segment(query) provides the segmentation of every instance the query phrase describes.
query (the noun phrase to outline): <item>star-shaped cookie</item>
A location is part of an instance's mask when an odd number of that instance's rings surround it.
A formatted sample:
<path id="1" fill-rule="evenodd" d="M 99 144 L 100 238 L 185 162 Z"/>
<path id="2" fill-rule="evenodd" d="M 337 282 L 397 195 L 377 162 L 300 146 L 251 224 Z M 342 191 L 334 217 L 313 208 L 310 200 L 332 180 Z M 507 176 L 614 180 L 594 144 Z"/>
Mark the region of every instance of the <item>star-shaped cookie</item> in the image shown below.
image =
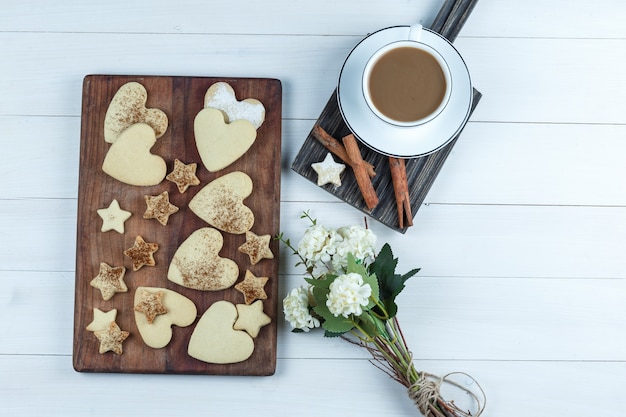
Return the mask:
<path id="1" fill-rule="evenodd" d="M 93 321 L 87 325 L 86 330 L 91 331 L 97 331 L 104 330 L 108 327 L 110 323 L 116 321 L 117 309 L 113 309 L 107 312 L 103 312 L 103 311 L 97 308 L 93 308 Z"/>
<path id="2" fill-rule="evenodd" d="M 127 287 L 123 279 L 125 274 L 126 269 L 123 267 L 113 267 L 101 261 L 98 274 L 90 283 L 91 286 L 100 290 L 103 298 L 105 301 L 111 299 L 115 293 L 122 292 L 127 292 Z"/>
<path id="3" fill-rule="evenodd" d="M 134 307 L 134 311 L 140 312 L 145 314 L 148 323 L 152 324 L 157 315 L 163 314 L 167 313 L 167 309 L 163 304 L 163 299 L 164 291 L 159 291 L 151 292 L 142 288 L 140 290 L 140 300 Z"/>
<path id="4" fill-rule="evenodd" d="M 154 259 L 153 254 L 158 250 L 159 246 L 157 243 L 147 243 L 139 234 L 135 240 L 134 245 L 123 252 L 127 256 L 131 258 L 133 270 L 136 271 L 145 266 L 155 266 L 156 263 Z"/>
<path id="5" fill-rule="evenodd" d="M 188 188 L 190 186 L 200 185 L 200 181 L 196 175 L 197 165 L 196 163 L 185 164 L 178 159 L 175 159 L 174 163 L 174 167 L 172 172 L 166 176 L 166 179 L 176 184 L 180 193 L 184 193 Z"/>
<path id="6" fill-rule="evenodd" d="M 101 217 L 103 221 L 101 229 L 102 233 L 103 232 L 114 230 L 121 234 L 125 233 L 124 232 L 124 223 L 127 219 L 131 217 L 132 213 L 121 209 L 117 200 L 113 199 L 108 208 L 98 209 L 97 214 Z"/>
<path id="7" fill-rule="evenodd" d="M 99 354 L 102 354 L 111 351 L 118 355 L 123 353 L 122 343 L 129 335 L 129 331 L 122 331 L 119 327 L 116 322 L 111 322 L 107 328 L 103 330 L 95 331 L 94 334 L 100 342 Z"/>
<path id="8" fill-rule="evenodd" d="M 261 327 L 271 323 L 271 319 L 263 310 L 263 301 L 258 300 L 250 305 L 242 304 L 237 304 L 236 307 L 238 314 L 238 318 L 232 327 L 236 330 L 244 330 L 253 338 L 257 337 Z"/>
<path id="9" fill-rule="evenodd" d="M 143 215 L 143 219 L 157 219 L 163 226 L 167 225 L 170 215 L 177 212 L 179 208 L 169 202 L 169 193 L 165 191 L 157 196 L 144 196 L 147 208 Z"/>
<path id="10" fill-rule="evenodd" d="M 257 235 L 250 231 L 246 231 L 246 242 L 238 248 L 239 251 L 248 255 L 253 266 L 263 259 L 274 259 L 273 252 L 269 249 L 269 245 L 271 237 L 270 235 Z"/>
<path id="11" fill-rule="evenodd" d="M 237 284 L 236 284 L 234 288 L 243 294 L 245 303 L 249 305 L 256 300 L 260 300 L 267 299 L 267 295 L 264 289 L 264 287 L 267 282 L 269 278 L 267 277 L 256 277 L 253 273 L 246 269 L 244 280 Z"/>
<path id="12" fill-rule="evenodd" d="M 336 163 L 332 157 L 331 153 L 327 153 L 326 157 L 322 162 L 314 163 L 311 166 L 318 175 L 317 185 L 322 186 L 331 183 L 336 186 L 341 186 L 341 181 L 340 177 L 341 173 L 345 170 L 345 164 Z"/>

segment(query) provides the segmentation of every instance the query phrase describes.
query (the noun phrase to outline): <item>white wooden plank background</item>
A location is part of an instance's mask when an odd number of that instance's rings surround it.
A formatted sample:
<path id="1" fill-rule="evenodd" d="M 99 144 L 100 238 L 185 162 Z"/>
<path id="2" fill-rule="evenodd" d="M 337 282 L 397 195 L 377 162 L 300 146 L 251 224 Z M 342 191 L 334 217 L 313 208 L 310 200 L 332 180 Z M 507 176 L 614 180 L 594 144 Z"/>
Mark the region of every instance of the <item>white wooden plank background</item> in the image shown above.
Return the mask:
<path id="1" fill-rule="evenodd" d="M 468 63 L 475 85 L 484 96 L 415 219 L 415 226 L 402 236 L 370 220 L 380 242 L 390 241 L 400 259 L 400 269 L 423 268 L 399 299 L 401 322 L 420 369 L 436 373 L 467 371 L 479 381 L 489 397 L 485 416 L 623 416 L 621 392 L 626 382 L 626 166 L 626 24 L 626 4 L 621 0 L 529 0 L 523 1 L 481 0 L 455 43 Z M 79 129 L 82 78 L 89 73 L 265 77 L 279 78 L 283 83 L 283 155 L 281 221 L 283 231 L 296 240 L 305 227 L 298 214 L 307 208 L 323 223 L 334 226 L 362 222 L 362 215 L 290 171 L 291 162 L 334 88 L 342 61 L 353 46 L 367 33 L 389 25 L 432 22 L 443 0 L 341 1 L 295 2 L 286 0 L 213 2 L 128 0 L 51 2 L 9 0 L 0 9 L 0 142 L 2 149 L 0 207 L 0 316 L 4 327 L 0 341 L 0 416 L 102 416 L 114 408 L 120 415 L 189 416 L 249 415 L 253 404 L 256 415 L 401 416 L 417 414 L 402 389 L 368 363 L 366 354 L 350 345 L 316 335 L 296 335 L 280 320 L 277 374 L 268 378 L 79 374 L 71 366 Z M 281 251 L 281 294 L 299 283 L 301 277 L 287 251 Z"/>

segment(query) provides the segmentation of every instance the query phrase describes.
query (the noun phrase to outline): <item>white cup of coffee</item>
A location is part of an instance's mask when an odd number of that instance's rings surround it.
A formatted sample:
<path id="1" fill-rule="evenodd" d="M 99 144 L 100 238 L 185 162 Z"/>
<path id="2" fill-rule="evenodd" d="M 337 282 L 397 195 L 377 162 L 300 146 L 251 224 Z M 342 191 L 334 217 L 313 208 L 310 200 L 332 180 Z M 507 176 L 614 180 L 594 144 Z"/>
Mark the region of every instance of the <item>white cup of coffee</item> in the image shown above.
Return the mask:
<path id="1" fill-rule="evenodd" d="M 390 43 L 377 50 L 369 59 L 364 69 L 362 79 L 362 91 L 368 106 L 375 115 L 387 123 L 402 127 L 411 127 L 429 122 L 440 114 L 447 105 L 452 90 L 450 71 L 443 57 L 432 47 L 419 41 L 423 30 L 422 25 L 416 24 L 411 26 L 408 38 Z"/>

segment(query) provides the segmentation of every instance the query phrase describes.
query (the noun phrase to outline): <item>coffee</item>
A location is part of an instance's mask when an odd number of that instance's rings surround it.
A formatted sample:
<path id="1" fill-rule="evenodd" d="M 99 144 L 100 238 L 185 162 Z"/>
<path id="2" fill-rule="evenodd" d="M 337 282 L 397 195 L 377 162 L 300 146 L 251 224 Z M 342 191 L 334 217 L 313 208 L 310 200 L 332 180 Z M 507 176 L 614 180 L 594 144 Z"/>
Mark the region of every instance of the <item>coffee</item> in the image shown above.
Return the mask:
<path id="1" fill-rule="evenodd" d="M 444 73 L 436 58 L 426 51 L 408 46 L 404 46 L 390 50 L 379 57 L 372 67 L 369 77 L 367 86 L 371 102 L 381 114 L 390 119 L 400 122 L 414 122 L 429 116 L 437 109 L 445 98 L 447 85 Z"/>

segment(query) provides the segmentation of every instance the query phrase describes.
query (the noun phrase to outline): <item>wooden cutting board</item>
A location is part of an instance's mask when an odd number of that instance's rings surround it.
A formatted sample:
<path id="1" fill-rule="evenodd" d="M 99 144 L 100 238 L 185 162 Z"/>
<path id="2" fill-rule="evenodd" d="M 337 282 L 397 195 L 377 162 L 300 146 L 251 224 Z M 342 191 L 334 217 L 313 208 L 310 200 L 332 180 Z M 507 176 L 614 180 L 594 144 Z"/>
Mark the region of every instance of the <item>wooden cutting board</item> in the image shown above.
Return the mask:
<path id="1" fill-rule="evenodd" d="M 243 295 L 233 288 L 214 292 L 199 291 L 180 286 L 166 279 L 169 264 L 177 248 L 194 230 L 210 226 L 188 209 L 188 203 L 201 188 L 216 178 L 234 171 L 244 171 L 253 181 L 253 192 L 244 202 L 254 213 L 255 221 L 251 231 L 257 234 L 274 236 L 279 232 L 282 88 L 279 80 L 271 79 L 147 76 L 91 75 L 85 77 L 83 86 L 79 177 L 73 363 L 75 370 L 83 372 L 173 373 L 236 375 L 270 375 L 275 372 L 276 356 L 278 290 L 278 241 L 271 239 L 270 247 L 275 259 L 265 259 L 252 266 L 249 256 L 237 250 L 245 241 L 245 236 L 222 232 L 225 243 L 219 255 L 234 260 L 239 266 L 239 283 L 248 269 L 257 277 L 270 277 L 265 287 L 268 298 L 263 301 L 264 311 L 273 321 L 262 329 L 254 342 L 255 348 L 251 357 L 243 362 L 224 365 L 205 363 L 187 355 L 188 341 L 200 317 L 212 303 L 221 300 L 244 305 Z M 141 187 L 126 185 L 105 174 L 101 167 L 110 144 L 104 141 L 104 117 L 110 101 L 121 86 L 130 81 L 140 82 L 148 92 L 147 107 L 161 109 L 168 115 L 169 127 L 150 151 L 164 158 L 170 173 L 176 157 L 184 163 L 198 163 L 197 175 L 201 183 L 181 194 L 174 183 L 166 180 L 155 186 Z M 237 99 L 256 98 L 262 102 L 266 110 L 265 121 L 258 130 L 256 141 L 244 156 L 231 165 L 213 174 L 204 168 L 196 148 L 193 128 L 195 116 L 204 106 L 204 95 L 209 87 L 217 81 L 228 82 L 235 91 Z M 198 316 L 192 325 L 183 328 L 174 326 L 172 340 L 165 348 L 153 349 L 144 343 L 136 327 L 133 309 L 134 290 L 140 286 L 162 287 L 173 290 L 192 300 L 197 307 Z M 93 319 L 93 307 L 106 311 L 117 308 L 117 322 L 122 330 L 130 331 L 130 336 L 123 342 L 123 354 L 99 353 L 99 340 L 86 327 Z M 97 274 L 101 262 L 126 268 L 125 281 L 129 292 L 115 294 L 110 300 L 104 301 L 100 292 L 89 284 Z M 157 265 L 133 271 L 130 260 L 122 251 L 132 246 L 138 234 L 148 242 L 159 243 L 159 248 L 154 256 Z M 146 208 L 144 195 L 155 196 L 168 190 L 171 203 L 180 208 L 164 226 L 154 219 L 143 219 Z M 98 209 L 107 207 L 116 198 L 122 208 L 133 214 L 126 222 L 124 235 L 115 231 L 101 232 L 102 220 L 97 214 Z"/>

